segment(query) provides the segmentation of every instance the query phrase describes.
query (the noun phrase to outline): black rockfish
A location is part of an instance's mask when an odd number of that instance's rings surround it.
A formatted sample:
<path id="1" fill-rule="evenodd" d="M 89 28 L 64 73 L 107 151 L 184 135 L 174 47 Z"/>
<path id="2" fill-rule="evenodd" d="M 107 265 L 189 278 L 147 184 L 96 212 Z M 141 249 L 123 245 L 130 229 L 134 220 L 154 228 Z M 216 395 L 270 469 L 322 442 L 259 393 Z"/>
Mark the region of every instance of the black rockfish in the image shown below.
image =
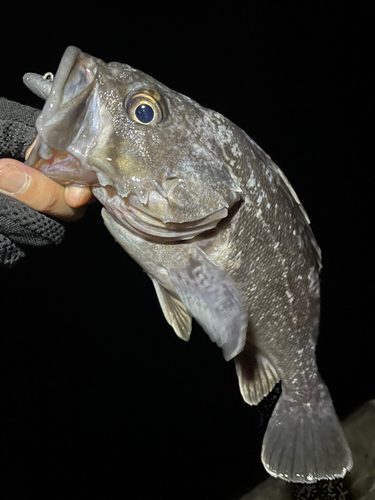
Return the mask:
<path id="1" fill-rule="evenodd" d="M 103 207 L 102 213 L 105 225 L 118 242 L 150 276 L 166 319 L 180 338 L 189 340 L 192 316 L 222 349 L 226 360 L 234 359 L 242 395 L 247 403 L 255 405 L 281 380 L 282 392 L 268 424 L 262 447 L 262 461 L 269 474 L 289 481 L 306 482 L 343 477 L 352 466 L 352 458 L 326 386 L 318 373 L 315 352 L 319 326 L 321 254 L 309 225 L 308 217 L 286 177 L 265 152 L 239 128 L 221 115 L 168 88 L 142 72 L 120 63 L 105 63 L 70 46 L 65 52 L 53 83 L 29 73 L 24 79 L 31 88 L 48 97 L 37 122 L 38 138 L 28 163 L 61 184 L 90 186 Z"/>

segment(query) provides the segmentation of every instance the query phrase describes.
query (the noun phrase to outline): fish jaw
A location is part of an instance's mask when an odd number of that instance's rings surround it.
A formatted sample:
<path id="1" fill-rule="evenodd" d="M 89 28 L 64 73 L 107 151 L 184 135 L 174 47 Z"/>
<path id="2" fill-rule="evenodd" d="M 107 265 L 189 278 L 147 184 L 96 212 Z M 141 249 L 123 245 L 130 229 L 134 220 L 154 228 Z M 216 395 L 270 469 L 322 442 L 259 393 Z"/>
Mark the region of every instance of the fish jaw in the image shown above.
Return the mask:
<path id="1" fill-rule="evenodd" d="M 96 80 L 97 66 L 93 58 L 85 55 L 78 48 L 71 46 L 66 50 L 64 54 L 53 82 L 51 93 L 48 97 L 42 112 L 38 117 L 36 123 L 37 129 L 40 135 L 51 148 L 61 151 L 66 150 L 72 142 L 80 127 L 84 118 L 89 100 Z"/>
<path id="2" fill-rule="evenodd" d="M 78 48 L 71 46 L 65 52 L 61 61 L 50 92 L 42 111 L 36 122 L 38 137 L 26 163 L 35 168 L 62 185 L 69 185 L 90 186 L 97 183 L 97 176 L 90 166 L 84 161 L 88 146 L 82 147 L 78 155 L 71 148 L 73 141 L 82 127 L 83 123 L 91 120 L 89 137 L 93 137 L 97 129 L 97 119 L 93 119 L 95 114 L 94 106 L 95 102 L 93 91 L 97 69 L 95 61 L 90 57 L 84 57 Z"/>
<path id="3" fill-rule="evenodd" d="M 216 227 L 219 222 L 228 216 L 228 212 L 226 208 L 222 208 L 200 219 L 181 223 L 172 221 L 164 221 L 160 218 L 154 217 L 145 211 L 135 195 L 131 195 L 126 198 L 120 197 L 113 188 L 94 187 L 93 192 L 94 196 L 100 201 L 107 211 L 122 227 L 129 229 L 136 234 L 151 241 L 163 243 L 189 240 Z M 160 198 L 159 194 L 150 192 L 150 198 L 153 194 Z"/>

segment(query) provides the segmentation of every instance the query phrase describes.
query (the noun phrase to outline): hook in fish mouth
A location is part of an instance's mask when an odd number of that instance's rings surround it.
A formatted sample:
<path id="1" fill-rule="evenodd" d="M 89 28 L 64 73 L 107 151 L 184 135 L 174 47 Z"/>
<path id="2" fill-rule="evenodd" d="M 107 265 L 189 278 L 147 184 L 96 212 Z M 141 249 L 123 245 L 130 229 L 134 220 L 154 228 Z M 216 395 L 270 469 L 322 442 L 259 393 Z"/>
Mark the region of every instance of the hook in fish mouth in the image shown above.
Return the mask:
<path id="1" fill-rule="evenodd" d="M 35 73 L 27 72 L 23 77 L 23 82 L 34 94 L 43 99 L 47 100 L 52 90 L 54 75 L 50 72 L 45 73 L 45 75 L 40 75 Z"/>

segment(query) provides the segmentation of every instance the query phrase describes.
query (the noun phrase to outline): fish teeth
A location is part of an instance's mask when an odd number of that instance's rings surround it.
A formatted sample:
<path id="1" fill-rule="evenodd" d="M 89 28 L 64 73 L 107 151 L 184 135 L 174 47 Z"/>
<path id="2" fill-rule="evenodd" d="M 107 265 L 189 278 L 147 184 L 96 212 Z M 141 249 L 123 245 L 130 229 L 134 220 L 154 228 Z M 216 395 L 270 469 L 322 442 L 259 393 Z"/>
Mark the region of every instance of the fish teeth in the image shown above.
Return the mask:
<path id="1" fill-rule="evenodd" d="M 111 184 L 109 180 L 102 172 L 98 171 L 96 172 L 98 180 L 101 186 L 105 187 Z"/>
<path id="2" fill-rule="evenodd" d="M 43 142 L 40 147 L 39 150 L 39 155 L 42 159 L 47 160 L 51 159 L 53 155 L 53 151 L 47 144 Z"/>
<path id="3" fill-rule="evenodd" d="M 167 198 L 167 195 L 165 191 L 161 185 L 155 180 L 153 180 L 153 184 L 155 189 L 159 194 L 165 198 Z"/>
<path id="4" fill-rule="evenodd" d="M 167 180 L 169 180 L 177 178 L 177 175 L 171 171 L 167 171 L 165 178 Z"/>
<path id="5" fill-rule="evenodd" d="M 135 190 L 136 193 L 139 199 L 143 205 L 146 205 L 148 201 L 148 190 L 137 187 Z"/>

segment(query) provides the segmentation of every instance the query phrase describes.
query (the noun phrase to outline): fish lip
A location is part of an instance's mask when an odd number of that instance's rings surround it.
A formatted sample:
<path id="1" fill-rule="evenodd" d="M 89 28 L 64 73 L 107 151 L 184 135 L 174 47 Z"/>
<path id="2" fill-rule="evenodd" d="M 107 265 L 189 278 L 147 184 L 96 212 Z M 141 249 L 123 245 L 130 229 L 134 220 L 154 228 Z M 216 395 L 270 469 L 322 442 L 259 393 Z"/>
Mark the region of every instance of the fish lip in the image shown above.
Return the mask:
<path id="1" fill-rule="evenodd" d="M 54 78 L 51 92 L 48 98 L 50 107 L 51 108 L 51 104 L 55 105 L 61 102 L 61 98 L 63 94 L 63 90 L 72 69 L 76 60 L 78 55 L 83 52 L 80 49 L 74 46 L 69 46 L 65 51 L 60 62 L 57 72 Z"/>
<path id="2" fill-rule="evenodd" d="M 170 242 L 188 240 L 192 239 L 201 234 L 215 228 L 220 221 L 228 216 L 228 211 L 224 206 L 196 220 L 187 220 L 183 222 L 163 221 L 158 217 L 152 215 L 132 205 L 130 199 L 133 193 L 125 197 L 120 196 L 114 187 L 108 186 L 93 187 L 93 193 L 107 210 L 121 226 L 131 231 L 144 239 L 155 242 Z"/>
<path id="3" fill-rule="evenodd" d="M 74 46 L 69 46 L 64 53 L 54 78 L 51 91 L 41 112 L 36 121 L 36 128 L 39 134 L 49 146 L 60 151 L 67 150 L 74 140 L 85 117 L 97 79 L 97 64 L 95 59 Z"/>

